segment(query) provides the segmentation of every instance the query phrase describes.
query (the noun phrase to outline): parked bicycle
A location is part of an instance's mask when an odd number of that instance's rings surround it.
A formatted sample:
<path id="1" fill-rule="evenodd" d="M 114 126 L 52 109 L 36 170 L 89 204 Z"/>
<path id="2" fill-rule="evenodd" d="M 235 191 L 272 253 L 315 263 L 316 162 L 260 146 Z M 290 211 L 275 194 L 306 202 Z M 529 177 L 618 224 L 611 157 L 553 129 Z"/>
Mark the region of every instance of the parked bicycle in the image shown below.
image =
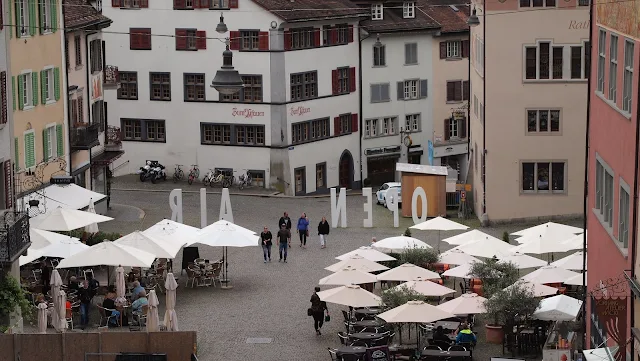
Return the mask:
<path id="1" fill-rule="evenodd" d="M 220 172 L 221 171 L 216 170 L 213 175 L 212 179 L 210 181 L 210 186 L 213 187 L 219 185 L 224 188 L 228 181 L 227 178 L 224 173 Z"/>
<path id="2" fill-rule="evenodd" d="M 190 184 L 191 185 L 195 179 L 199 179 L 200 171 L 198 167 L 198 165 L 192 165 L 192 167 L 189 173 L 188 178 L 188 184 Z"/>
<path id="3" fill-rule="evenodd" d="M 206 174 L 203 179 L 203 183 L 205 186 L 209 186 L 213 180 L 215 176 L 214 174 L 215 174 L 214 170 L 210 169 L 209 170 Z"/>
<path id="4" fill-rule="evenodd" d="M 245 173 L 238 176 L 237 185 L 240 190 L 244 189 L 243 188 L 251 186 L 252 178 L 249 172 L 247 170 Z"/>
<path id="5" fill-rule="evenodd" d="M 175 183 L 183 179 L 184 179 L 184 173 L 182 169 L 181 170 L 182 165 L 178 164 L 176 164 L 173 176 L 173 182 Z"/>

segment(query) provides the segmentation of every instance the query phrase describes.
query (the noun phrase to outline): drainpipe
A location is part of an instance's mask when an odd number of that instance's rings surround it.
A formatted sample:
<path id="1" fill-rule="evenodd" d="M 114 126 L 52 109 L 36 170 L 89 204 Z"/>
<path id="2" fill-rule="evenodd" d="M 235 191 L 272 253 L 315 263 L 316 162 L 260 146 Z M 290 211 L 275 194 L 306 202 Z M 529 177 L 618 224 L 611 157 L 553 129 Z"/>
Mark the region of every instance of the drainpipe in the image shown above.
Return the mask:
<path id="1" fill-rule="evenodd" d="M 361 188 L 365 187 L 364 186 L 363 171 L 363 159 L 365 159 L 362 148 L 363 128 L 364 121 L 363 116 L 363 73 L 362 68 L 363 64 L 362 57 L 362 42 L 372 35 L 369 34 L 362 38 L 360 36 L 360 32 L 358 29 L 359 43 L 359 107 L 359 111 L 360 115 L 359 120 L 359 128 L 360 132 L 359 137 L 359 148 L 360 170 Z M 360 21 L 357 28 L 360 29 Z"/>
<path id="2" fill-rule="evenodd" d="M 71 101 L 69 97 L 69 70 L 66 63 L 66 58 L 64 63 L 65 71 L 65 80 L 66 86 L 63 90 L 66 101 L 67 111 L 67 125 L 68 141 L 69 167 L 69 175 L 73 174 L 72 155 L 73 154 L 72 147 L 72 140 L 71 105 Z M 67 44 L 66 37 L 67 39 L 67 33 L 65 28 L 63 25 L 63 29 L 59 29 L 63 32 L 63 54 L 68 53 Z M 64 23 L 65 12 L 66 6 L 61 6 L 62 10 L 62 18 Z"/>
<path id="3" fill-rule="evenodd" d="M 486 98 L 487 93 L 486 86 L 486 71 L 487 67 L 486 58 L 486 47 L 487 43 L 486 34 L 486 0 L 483 0 L 483 23 L 482 21 L 483 29 L 483 108 L 481 109 L 483 122 L 483 149 L 481 157 L 481 160 L 484 159 L 484 162 L 480 161 L 482 165 L 483 191 L 482 220 L 484 224 L 488 219 L 486 211 L 486 170 L 485 172 L 487 162 L 486 155 L 486 130 L 487 126 L 486 113 Z"/>
<path id="4" fill-rule="evenodd" d="M 467 102 L 467 119 L 466 123 L 467 129 L 467 154 L 468 164 L 470 161 L 470 155 L 472 147 L 470 146 L 471 134 L 470 117 L 471 111 L 470 107 L 471 101 L 471 95 L 472 95 L 470 78 L 471 76 L 471 53 L 470 55 L 471 49 L 471 30 L 469 27 L 468 31 L 469 45 L 468 68 L 468 76 L 469 92 Z M 468 173 L 467 176 L 468 179 Z M 466 184 L 466 179 L 465 182 Z"/>
<path id="5" fill-rule="evenodd" d="M 90 66 L 91 66 L 90 62 L 89 45 L 88 36 L 94 33 L 85 31 L 85 40 L 84 38 L 85 46 L 85 53 L 86 57 L 85 62 L 86 73 L 87 97 L 86 95 L 88 106 L 91 102 L 90 96 L 91 92 L 90 87 L 92 86 L 90 77 L 91 71 Z M 91 149 L 88 150 L 89 154 L 90 184 L 90 190 L 94 189 L 93 188 L 93 175 L 91 169 L 92 153 Z M 87 123 L 91 126 L 91 110 L 89 105 L 87 114 Z M 82 106 L 84 113 L 84 103 Z"/>

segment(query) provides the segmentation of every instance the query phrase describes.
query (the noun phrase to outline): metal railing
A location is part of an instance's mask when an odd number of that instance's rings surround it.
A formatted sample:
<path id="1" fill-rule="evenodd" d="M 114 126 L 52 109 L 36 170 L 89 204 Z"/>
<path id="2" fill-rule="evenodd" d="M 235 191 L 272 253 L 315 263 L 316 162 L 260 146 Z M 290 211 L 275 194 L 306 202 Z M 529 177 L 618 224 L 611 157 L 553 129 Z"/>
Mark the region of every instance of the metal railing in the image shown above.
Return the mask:
<path id="1" fill-rule="evenodd" d="M 122 135 L 121 128 L 119 127 L 108 125 L 106 131 L 105 148 L 109 150 L 120 150 L 122 147 Z"/>
<path id="2" fill-rule="evenodd" d="M 30 245 L 29 224 L 29 218 L 27 212 L 17 212 L 7 211 L 0 219 L 0 263 L 11 263 L 17 259 L 27 250 Z"/>
<path id="3" fill-rule="evenodd" d="M 119 74 L 118 67 L 116 66 L 110 65 L 106 65 L 106 66 L 104 70 L 104 79 L 103 86 L 106 87 L 116 87 L 119 83 L 120 79 L 119 78 Z"/>
<path id="4" fill-rule="evenodd" d="M 90 149 L 95 146 L 99 145 L 99 124 L 92 124 L 85 127 L 79 127 L 71 129 L 71 145 L 74 150 L 86 150 Z"/>

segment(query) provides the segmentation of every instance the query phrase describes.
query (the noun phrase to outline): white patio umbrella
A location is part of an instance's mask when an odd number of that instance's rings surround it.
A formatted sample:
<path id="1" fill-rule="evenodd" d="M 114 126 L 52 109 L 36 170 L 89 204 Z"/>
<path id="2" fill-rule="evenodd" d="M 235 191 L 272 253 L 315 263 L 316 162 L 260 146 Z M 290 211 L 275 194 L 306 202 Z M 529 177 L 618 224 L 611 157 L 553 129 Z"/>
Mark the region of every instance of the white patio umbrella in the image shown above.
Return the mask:
<path id="1" fill-rule="evenodd" d="M 473 262 L 470 262 L 450 269 L 444 272 L 442 276 L 451 277 L 469 279 L 473 278 L 473 277 L 469 275 Z"/>
<path id="2" fill-rule="evenodd" d="M 570 278 L 563 282 L 564 284 L 569 285 L 584 286 L 583 278 L 583 274 L 581 273 L 578 274 Z M 588 274 L 586 274 L 584 278 L 587 280 Z"/>
<path id="3" fill-rule="evenodd" d="M 521 269 L 536 268 L 546 266 L 548 263 L 545 261 L 539 259 L 519 252 L 515 252 L 515 253 L 498 256 L 498 263 L 510 263 L 514 265 L 517 269 Z"/>
<path id="4" fill-rule="evenodd" d="M 411 289 L 425 296 L 440 297 L 450 294 L 455 293 L 456 291 L 447 287 L 441 285 L 426 279 L 419 278 L 414 280 L 403 283 L 397 286 L 393 287 L 393 289 L 400 290 L 406 288 Z"/>
<path id="5" fill-rule="evenodd" d="M 126 291 L 125 278 L 124 274 L 125 272 L 123 267 L 120 266 L 116 268 L 116 293 L 117 299 L 124 299 L 125 297 Z"/>
<path id="6" fill-rule="evenodd" d="M 67 310 L 66 307 L 66 303 L 67 299 L 65 291 L 60 290 L 54 302 L 54 307 L 56 311 L 52 317 L 52 324 L 54 321 L 57 326 L 56 329 L 61 332 L 67 328 L 66 314 Z M 53 317 L 56 316 L 55 320 Z"/>
<path id="7" fill-rule="evenodd" d="M 387 270 L 390 268 L 380 264 L 369 260 L 365 258 L 360 256 L 355 255 L 350 258 L 343 261 L 338 262 L 325 268 L 327 270 L 332 272 L 336 272 L 346 268 L 352 268 L 360 270 L 366 272 L 373 272 Z"/>
<path id="8" fill-rule="evenodd" d="M 566 252 L 566 246 L 561 242 L 567 240 L 568 235 L 561 233 L 554 233 L 550 227 L 541 232 L 535 233 L 532 232 L 518 238 L 520 245 L 512 248 L 511 252 L 517 252 L 531 254 L 548 254 L 558 252 Z"/>
<path id="9" fill-rule="evenodd" d="M 147 320 L 146 324 L 147 332 L 155 332 L 159 331 L 160 327 L 159 314 L 158 308 L 159 304 L 159 301 L 155 290 L 151 290 L 147 296 L 148 302 L 148 307 Z"/>
<path id="10" fill-rule="evenodd" d="M 427 249 L 432 247 L 426 243 L 418 239 L 402 235 L 401 236 L 389 237 L 373 243 L 372 247 L 379 250 L 383 252 L 392 253 L 400 253 L 408 249 L 418 248 Z"/>
<path id="11" fill-rule="evenodd" d="M 178 242 L 170 242 L 162 239 L 147 235 L 139 231 L 135 231 L 114 241 L 116 244 L 128 246 L 145 251 L 154 255 L 158 258 L 163 258 L 174 259 L 182 247 Z"/>
<path id="12" fill-rule="evenodd" d="M 457 246 L 452 249 L 458 249 L 470 255 L 478 257 L 491 258 L 496 257 L 498 255 L 507 253 L 513 246 L 501 240 L 494 237 L 485 237 L 484 239 L 480 239 Z"/>
<path id="13" fill-rule="evenodd" d="M 59 301 L 60 293 L 62 292 L 61 287 L 63 283 L 62 279 L 58 271 L 54 269 L 51 274 L 50 279 L 51 293 L 54 304 L 53 312 L 51 317 L 52 321 L 52 325 L 58 330 L 60 326 L 59 321 L 61 317 L 64 318 L 66 313 L 64 304 L 62 308 L 63 312 L 60 316 L 60 308 L 58 303 Z"/>
<path id="14" fill-rule="evenodd" d="M 367 246 L 364 246 L 352 251 L 344 254 L 340 256 L 336 257 L 336 259 L 341 260 L 345 260 L 350 258 L 355 255 L 360 256 L 371 261 L 378 262 L 392 261 L 396 260 L 395 258 L 377 250 Z"/>
<path id="15" fill-rule="evenodd" d="M 144 235 L 152 237 L 172 243 L 176 243 L 181 246 L 185 244 L 191 244 L 195 242 L 197 237 L 200 233 L 200 229 L 187 225 L 173 221 L 168 219 L 164 219 L 142 232 Z"/>
<path id="16" fill-rule="evenodd" d="M 558 295 L 541 300 L 537 310 L 532 314 L 532 318 L 541 320 L 552 321 L 571 321 L 575 319 L 579 313 L 582 307 L 582 301 L 565 295 Z"/>
<path id="17" fill-rule="evenodd" d="M 488 238 L 492 238 L 499 239 L 481 231 L 476 229 L 443 239 L 442 241 L 455 246 L 464 244 L 479 240 Z"/>
<path id="18" fill-rule="evenodd" d="M 438 321 L 444 319 L 455 317 L 452 313 L 440 309 L 430 304 L 420 301 L 410 301 L 402 305 L 382 313 L 376 316 L 390 323 L 429 323 Z"/>
<path id="19" fill-rule="evenodd" d="M 84 227 L 93 223 L 100 223 L 113 220 L 113 218 L 78 210 L 63 208 L 59 207 L 50 212 L 38 217 L 42 217 L 37 224 L 38 229 L 53 231 L 70 231 Z"/>
<path id="20" fill-rule="evenodd" d="M 557 294 L 558 290 L 557 288 L 552 287 L 538 283 L 534 283 L 522 280 L 519 280 L 515 283 L 505 288 L 504 291 L 508 291 L 516 287 L 522 287 L 531 290 L 535 297 L 544 297 Z"/>
<path id="21" fill-rule="evenodd" d="M 538 234 L 546 230 L 548 230 L 554 234 L 564 234 L 565 236 L 569 236 L 581 233 L 584 231 L 582 228 L 575 227 L 557 223 L 553 222 L 549 222 L 524 229 L 510 234 L 516 236 L 523 236 L 531 234 Z"/>
<path id="22" fill-rule="evenodd" d="M 84 251 L 90 247 L 78 240 L 74 240 L 71 238 L 66 239 L 66 240 L 55 243 L 43 248 L 36 250 L 46 257 L 59 258 L 67 258 L 80 252 Z"/>
<path id="23" fill-rule="evenodd" d="M 153 263 L 156 257 L 153 254 L 127 246 L 117 244 L 113 242 L 106 241 L 94 245 L 83 251 L 61 261 L 57 268 L 64 268 L 83 267 L 103 265 L 108 266 L 138 267 L 149 268 Z"/>
<path id="24" fill-rule="evenodd" d="M 584 234 L 580 234 L 572 236 L 571 237 L 561 243 L 565 246 L 566 251 L 577 250 L 583 250 L 584 248 Z M 588 240 L 588 233 L 587 235 L 587 242 Z"/>
<path id="25" fill-rule="evenodd" d="M 44 255 L 40 250 L 36 249 L 29 248 L 26 256 L 20 256 L 19 259 L 19 265 L 20 267 L 28 264 L 40 258 L 44 257 Z"/>
<path id="26" fill-rule="evenodd" d="M 373 283 L 377 282 L 376 276 L 356 269 L 350 268 L 345 269 L 341 270 L 319 280 L 318 285 L 345 285 L 358 284 Z"/>
<path id="27" fill-rule="evenodd" d="M 49 246 L 53 244 L 62 243 L 69 241 L 79 241 L 79 238 L 72 237 L 58 233 L 52 232 L 30 227 L 29 231 L 31 244 L 30 249 L 41 249 Z"/>
<path id="28" fill-rule="evenodd" d="M 411 281 L 419 278 L 426 279 L 440 279 L 440 275 L 437 273 L 432 271 L 409 263 L 406 263 L 401 265 L 387 271 L 381 273 L 376 276 L 377 280 L 382 281 Z"/>
<path id="29" fill-rule="evenodd" d="M 575 272 L 561 268 L 553 266 L 545 266 L 534 271 L 522 277 L 520 279 L 534 283 L 544 284 L 555 283 L 562 283 L 566 281 L 570 278 L 580 274 Z"/>
<path id="30" fill-rule="evenodd" d="M 97 223 L 93 223 L 86 226 L 85 227 L 85 232 L 90 233 L 97 233 L 99 230 Z M 96 214 L 95 205 L 93 200 L 91 197 L 89 204 L 87 211 L 87 212 L 91 213 Z"/>
<path id="31" fill-rule="evenodd" d="M 484 304 L 487 299 L 478 295 L 475 293 L 466 293 L 454 299 L 439 305 L 436 307 L 442 310 L 456 315 L 464 315 L 485 313 L 486 309 Z"/>
<path id="32" fill-rule="evenodd" d="M 47 333 L 48 317 L 47 311 L 48 307 L 46 302 L 42 302 L 37 305 L 37 323 L 38 333 Z"/>
<path id="33" fill-rule="evenodd" d="M 583 269 L 586 270 L 587 265 L 584 261 L 583 253 L 584 252 L 580 251 L 560 259 L 550 264 L 552 266 L 563 268 L 569 270 L 582 271 Z"/>
<path id="34" fill-rule="evenodd" d="M 317 293 L 321 301 L 336 304 L 348 306 L 356 308 L 361 307 L 372 307 L 380 305 L 381 301 L 381 298 L 357 285 L 346 285 L 322 291 Z"/>
<path id="35" fill-rule="evenodd" d="M 438 246 L 437 248 L 439 253 L 440 247 L 440 231 L 465 230 L 469 228 L 469 227 L 442 217 L 437 217 L 410 227 L 411 229 L 424 230 L 434 230 L 438 231 Z"/>
<path id="36" fill-rule="evenodd" d="M 175 310 L 176 300 L 176 292 L 178 285 L 173 274 L 174 273 L 168 273 L 165 281 L 166 299 L 164 322 L 165 327 L 169 331 L 178 331 L 178 322 L 177 315 Z"/>
<path id="37" fill-rule="evenodd" d="M 439 258 L 439 262 L 443 264 L 455 265 L 459 265 L 466 264 L 472 262 L 479 262 L 479 259 L 466 253 L 461 250 L 457 249 L 452 249 L 442 253 Z"/>

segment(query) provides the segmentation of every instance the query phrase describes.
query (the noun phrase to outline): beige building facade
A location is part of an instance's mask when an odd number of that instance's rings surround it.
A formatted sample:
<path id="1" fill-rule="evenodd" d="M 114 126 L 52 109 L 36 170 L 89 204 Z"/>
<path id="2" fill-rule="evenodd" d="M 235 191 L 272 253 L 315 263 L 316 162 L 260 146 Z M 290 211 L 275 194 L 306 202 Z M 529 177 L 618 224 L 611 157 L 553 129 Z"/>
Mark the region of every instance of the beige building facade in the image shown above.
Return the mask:
<path id="1" fill-rule="evenodd" d="M 582 213 L 584 194 L 584 170 L 587 88 L 589 61 L 587 51 L 589 22 L 588 3 L 581 0 L 508 0 L 497 2 L 487 0 L 474 3 L 480 24 L 471 29 L 470 159 L 475 213 L 484 221 L 503 221 L 577 215 Z"/>

